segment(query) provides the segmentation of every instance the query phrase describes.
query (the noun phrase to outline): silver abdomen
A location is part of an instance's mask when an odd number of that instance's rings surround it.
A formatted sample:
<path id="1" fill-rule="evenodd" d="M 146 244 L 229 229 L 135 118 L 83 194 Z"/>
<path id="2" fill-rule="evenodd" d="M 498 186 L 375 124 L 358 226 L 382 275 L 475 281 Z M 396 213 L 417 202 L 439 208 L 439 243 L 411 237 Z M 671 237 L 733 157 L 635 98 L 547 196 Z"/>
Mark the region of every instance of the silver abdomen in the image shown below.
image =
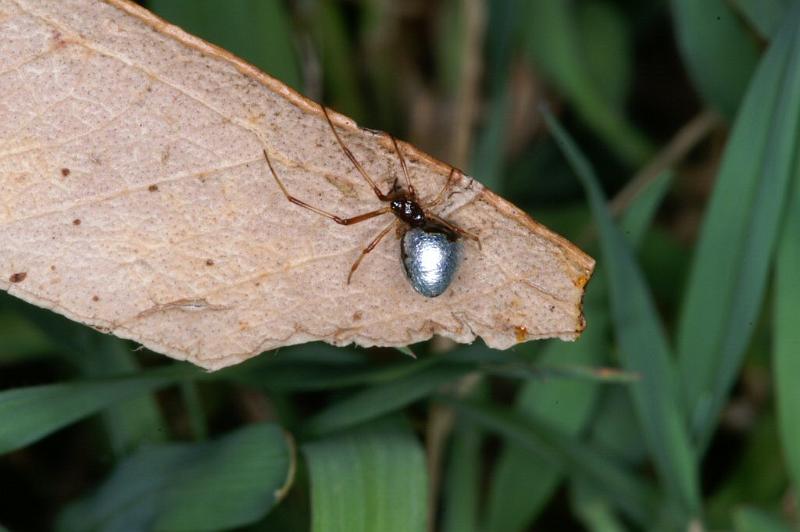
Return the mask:
<path id="1" fill-rule="evenodd" d="M 443 293 L 451 283 L 459 264 L 460 256 L 460 244 L 453 235 L 445 232 L 428 230 L 421 228 L 410 228 L 405 233 L 401 242 L 403 263 L 409 280 L 413 288 L 422 295 L 428 297 L 435 297 Z"/>

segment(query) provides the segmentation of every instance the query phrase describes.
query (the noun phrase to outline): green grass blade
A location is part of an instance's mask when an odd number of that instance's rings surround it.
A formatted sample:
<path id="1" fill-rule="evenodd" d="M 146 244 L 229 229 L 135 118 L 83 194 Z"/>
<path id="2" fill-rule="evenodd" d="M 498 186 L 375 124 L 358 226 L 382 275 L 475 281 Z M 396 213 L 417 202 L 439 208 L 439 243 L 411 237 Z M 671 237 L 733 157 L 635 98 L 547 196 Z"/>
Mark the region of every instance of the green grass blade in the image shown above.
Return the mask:
<path id="1" fill-rule="evenodd" d="M 606 391 L 594 411 L 595 421 L 592 425 L 590 440 L 592 444 L 601 448 L 616 458 L 628 464 L 641 464 L 647 460 L 648 452 L 647 445 L 638 424 L 630 421 L 636 419 L 636 413 L 629 389 L 618 387 Z"/>
<path id="2" fill-rule="evenodd" d="M 364 427 L 304 445 L 303 452 L 307 460 L 311 484 L 312 528 L 313 532 L 425 532 L 427 524 L 427 478 L 424 451 L 412 432 L 400 425 L 385 422 Z"/>
<path id="3" fill-rule="evenodd" d="M 617 517 L 601 491 L 594 490 L 584 483 L 573 481 L 570 492 L 573 512 L 589 532 L 624 532 L 625 528 Z"/>
<path id="4" fill-rule="evenodd" d="M 214 531 L 252 523 L 264 516 L 282 497 L 293 480 L 294 452 L 290 441 L 278 425 L 271 424 L 257 424 L 242 428 L 215 441 L 192 444 L 168 444 L 145 446 L 119 464 L 97 493 L 68 507 L 61 517 L 59 529 L 64 532 L 112 530 L 127 531 Z"/>
<path id="5" fill-rule="evenodd" d="M 467 16 L 464 2 L 460 0 L 445 0 L 441 5 L 440 27 L 438 32 L 435 53 L 436 65 L 435 69 L 438 74 L 438 86 L 446 94 L 455 96 L 460 90 L 461 78 L 460 74 L 466 61 L 470 60 L 467 56 L 468 51 L 464 45 L 467 28 L 466 24 Z"/>
<path id="6" fill-rule="evenodd" d="M 340 3 L 329 0 L 320 0 L 315 3 L 313 11 L 310 15 L 311 30 L 322 64 L 325 80 L 325 87 L 328 91 L 330 105 L 340 112 L 361 123 L 366 117 L 356 66 L 358 62 L 353 52 L 349 36 L 347 21 L 343 15 Z"/>
<path id="7" fill-rule="evenodd" d="M 800 114 L 800 6 L 794 9 L 759 66 L 747 94 L 727 147 L 694 256 L 678 330 L 678 347 L 679 363 L 690 415 L 690 425 L 700 452 L 704 450 L 716 425 L 716 421 L 739 369 L 760 312 L 791 175 L 795 170 Z"/>
<path id="8" fill-rule="evenodd" d="M 153 12 L 184 29 L 232 52 L 297 90 L 302 89 L 299 64 L 293 44 L 291 21 L 282 1 L 240 0 L 225 2 L 210 0 L 150 0 L 147 5 Z"/>
<path id="9" fill-rule="evenodd" d="M 441 532 L 475 532 L 479 531 L 478 522 L 478 511 L 480 504 L 481 470 L 483 433 L 467 423 L 460 423 L 452 434 L 442 493 L 443 503 Z"/>
<path id="10" fill-rule="evenodd" d="M 743 433 L 744 439 L 738 443 L 739 448 L 737 459 L 731 462 L 725 473 L 725 481 L 706 499 L 705 512 L 705 523 L 709 530 L 729 530 L 732 526 L 732 515 L 740 508 L 746 505 L 777 507 L 777 501 L 784 497 L 791 482 L 783 455 L 779 436 L 778 422 L 774 413 L 766 409 L 762 414 L 754 418 L 746 433 Z"/>
<path id="11" fill-rule="evenodd" d="M 522 530 L 538 513 L 551 496 L 562 479 L 562 469 L 557 465 L 521 446 L 511 444 L 501 453 L 493 478 L 487 510 L 486 530 L 501 531 Z M 516 405 L 516 412 L 548 422 L 566 434 L 576 435 L 588 419 L 592 406 L 596 399 L 599 385 L 581 380 L 555 379 L 529 382 L 520 390 Z M 551 362 L 592 364 L 601 362 L 603 354 L 608 351 L 606 337 L 607 315 L 602 308 L 597 308 L 587 301 L 585 308 L 590 325 L 576 344 L 557 342 L 549 343 L 540 360 L 544 363 Z"/>
<path id="12" fill-rule="evenodd" d="M 94 380 L 20 388 L 0 392 L 0 454 L 23 447 L 59 429 L 131 396 L 154 391 L 196 374 L 197 369 L 181 366 L 139 374 L 135 376 Z"/>
<path id="13" fill-rule="evenodd" d="M 591 0 L 577 4 L 572 7 L 577 12 L 575 22 L 580 37 L 581 53 L 589 76 L 594 82 L 603 99 L 614 109 L 623 109 L 631 87 L 633 68 L 633 43 L 630 26 L 626 22 L 624 13 L 615 4 L 601 0 Z"/>
<path id="14" fill-rule="evenodd" d="M 800 311 L 800 180 L 795 178 L 794 191 L 790 201 L 787 218 L 783 228 L 783 234 L 778 251 L 776 267 L 773 360 L 773 370 L 780 434 L 783 450 L 791 477 L 795 486 L 800 486 L 800 404 L 800 358 L 796 349 L 800 344 L 800 329 L 797 322 Z"/>
<path id="15" fill-rule="evenodd" d="M 368 421 L 402 408 L 431 394 L 442 385 L 452 381 L 469 372 L 472 368 L 465 366 L 435 365 L 424 370 L 399 379 L 362 390 L 332 405 L 310 419 L 304 427 L 308 434 L 322 434 Z"/>
<path id="16" fill-rule="evenodd" d="M 111 449 L 117 457 L 123 456 L 144 442 L 153 443 L 163 441 L 167 434 L 166 428 L 154 396 L 150 394 L 136 394 L 138 395 L 111 405 L 102 414 L 102 420 L 109 438 Z M 91 350 L 83 352 L 80 357 L 82 374 L 87 377 L 97 379 L 121 375 L 134 374 L 141 369 L 129 345 L 125 342 L 113 336 L 94 333 L 90 336 L 93 340 Z"/>
<path id="17" fill-rule="evenodd" d="M 675 381 L 675 370 L 666 337 L 644 278 L 623 235 L 614 223 L 591 166 L 552 115 L 546 113 L 545 118 L 555 138 L 585 188 L 600 235 L 600 242 L 607 273 L 613 321 L 623 367 L 642 376 L 641 382 L 630 385 L 638 419 L 659 475 L 671 497 L 687 518 L 698 514 L 700 510 L 700 498 L 698 474 L 680 401 L 681 397 Z"/>
<path id="18" fill-rule="evenodd" d="M 31 359 L 53 351 L 57 344 L 51 342 L 47 336 L 28 320 L 16 313 L 7 311 L 3 308 L 0 312 L 0 364 L 9 364 Z"/>
<path id="19" fill-rule="evenodd" d="M 486 61 L 488 90 L 486 121 L 477 139 L 470 163 L 470 173 L 476 176 L 486 186 L 495 191 L 502 192 L 504 182 L 503 178 L 507 143 L 509 116 L 511 112 L 512 98 L 509 79 L 511 75 L 515 49 L 513 45 L 521 30 L 519 15 L 521 0 L 498 0 L 485 4 L 489 26 L 501 28 L 501 31 L 488 32 L 485 36 Z"/>
<path id="20" fill-rule="evenodd" d="M 538 365 L 525 364 L 485 365 L 480 368 L 484 373 L 493 376 L 530 380 L 535 382 L 542 381 L 548 381 L 558 379 L 576 381 L 583 381 L 587 384 L 600 383 L 613 384 L 628 383 L 640 380 L 640 375 L 613 368 L 600 366 L 595 363 L 591 365 L 579 364 L 564 364 L 564 360 L 570 357 L 563 357 L 558 358 L 549 354 L 549 350 L 545 350 L 546 360 L 544 364 Z M 598 355 L 609 351 L 608 346 L 598 349 Z M 570 353 L 569 348 L 564 353 Z M 597 321 L 601 318 L 593 317 Z"/>
<path id="21" fill-rule="evenodd" d="M 470 165 L 470 172 L 478 177 L 483 185 L 502 194 L 503 181 L 501 176 L 504 162 L 504 149 L 507 133 L 505 129 L 511 104 L 511 96 L 508 87 L 500 87 L 497 93 L 492 96 L 488 104 L 489 110 L 487 121 L 478 137 Z"/>
<path id="22" fill-rule="evenodd" d="M 674 172 L 667 170 L 658 175 L 646 188 L 639 193 L 625 211 L 619 222 L 620 229 L 632 247 L 639 248 L 647 232 L 651 227 L 652 222 L 668 191 L 674 177 Z"/>
<path id="23" fill-rule="evenodd" d="M 436 358 L 427 358 L 422 360 L 403 360 L 393 363 L 380 365 L 361 362 L 349 363 L 321 361 L 308 363 L 283 360 L 260 365 L 249 370 L 247 368 L 224 370 L 218 378 L 256 386 L 262 386 L 271 390 L 286 392 L 329 390 L 364 385 L 373 385 L 388 382 L 422 371 L 436 362 Z"/>
<path id="24" fill-rule="evenodd" d="M 522 530 L 533 520 L 556 489 L 563 475 L 558 467 L 517 446 L 511 446 L 502 452 L 495 470 L 488 502 L 486 530 L 501 531 Z M 568 434 L 576 434 L 584 425 L 596 404 L 596 386 L 584 383 L 562 383 L 558 381 L 549 380 L 542 382 L 530 382 L 519 392 L 516 409 L 522 413 L 530 412 Z M 587 291 L 584 306 L 589 326 L 580 339 L 574 344 L 559 342 L 549 344 L 538 363 L 545 365 L 549 362 L 561 364 L 579 361 L 596 364 L 604 361 L 601 354 L 609 351 L 605 338 L 609 320 L 606 308 L 607 289 L 600 265 Z M 664 172 L 647 186 L 627 209 L 621 221 L 621 226 L 628 239 L 634 244 L 641 241 L 668 189 L 672 176 L 672 172 Z"/>
<path id="25" fill-rule="evenodd" d="M 489 404 L 460 400 L 441 396 L 438 400 L 454 408 L 458 413 L 473 423 L 532 451 L 548 462 L 556 464 L 572 477 L 582 479 L 606 493 L 616 506 L 632 519 L 642 524 L 647 523 L 655 512 L 655 493 L 651 486 L 636 477 L 601 453 L 578 442 L 575 438 L 556 429 L 540 420 Z"/>
<path id="26" fill-rule="evenodd" d="M 770 40 L 777 31 L 788 10 L 789 4 L 789 0 L 732 0 L 733 5 L 747 20 L 756 30 L 763 39 Z"/>
<path id="27" fill-rule="evenodd" d="M 183 405 L 186 411 L 186 415 L 191 436 L 194 440 L 199 441 L 207 439 L 208 435 L 208 424 L 197 382 L 193 381 L 185 381 L 180 384 L 180 393 Z"/>
<path id="28" fill-rule="evenodd" d="M 773 515 L 754 508 L 747 507 L 737 510 L 734 516 L 734 528 L 735 532 L 789 532 L 794 529 Z"/>
<path id="29" fill-rule="evenodd" d="M 628 122 L 623 112 L 604 96 L 603 90 L 593 78 L 590 66 L 584 59 L 585 46 L 577 18 L 578 10 L 563 0 L 538 0 L 526 3 L 526 10 L 522 14 L 528 27 L 524 35 L 526 50 L 536 63 L 537 70 L 541 70 L 549 81 L 556 85 L 570 100 L 581 117 L 614 152 L 624 162 L 632 166 L 640 166 L 654 150 L 649 141 Z"/>
<path id="30" fill-rule="evenodd" d="M 680 48 L 692 79 L 705 100 L 730 119 L 736 114 L 740 102 L 758 60 L 757 44 L 725 0 L 672 0 L 672 8 Z"/>
<path id="31" fill-rule="evenodd" d="M 49 344 L 69 363 L 77 368 L 83 378 L 98 379 L 133 374 L 140 369 L 129 343 L 109 335 L 105 335 L 46 310 L 38 308 L 21 301 L 4 297 L 0 304 L 24 318 L 23 322 L 38 332 L 40 338 L 49 340 Z M 111 448 L 115 455 L 121 456 L 141 443 L 161 441 L 166 434 L 161 416 L 153 397 L 143 393 L 135 397 L 112 404 L 103 414 L 103 423 L 107 432 Z"/>

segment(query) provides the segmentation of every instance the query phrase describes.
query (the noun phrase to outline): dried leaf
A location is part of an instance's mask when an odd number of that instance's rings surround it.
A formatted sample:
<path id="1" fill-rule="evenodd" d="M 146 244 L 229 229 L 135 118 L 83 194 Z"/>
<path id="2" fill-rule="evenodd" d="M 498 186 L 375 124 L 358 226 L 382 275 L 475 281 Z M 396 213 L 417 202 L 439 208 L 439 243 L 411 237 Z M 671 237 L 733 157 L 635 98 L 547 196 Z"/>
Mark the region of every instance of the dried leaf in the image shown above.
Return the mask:
<path id="1" fill-rule="evenodd" d="M 341 226 L 288 202 L 272 179 L 261 150 L 267 149 L 277 172 L 295 196 L 348 217 L 382 206 L 337 144 L 319 106 L 228 53 L 187 34 L 125 0 L 0 0 L 0 286 L 15 296 L 180 359 L 211 369 L 232 365 L 270 348 L 315 340 L 344 344 L 403 346 L 438 334 L 466 343 L 481 335 L 490 347 L 506 348 L 524 340 L 549 337 L 575 339 L 584 327 L 580 301 L 595 261 L 468 177 L 459 176 L 438 213 L 481 238 L 482 249 L 466 240 L 464 259 L 453 285 L 440 297 L 428 300 L 413 291 L 405 277 L 394 232 L 364 260 L 349 286 L 346 282 L 350 265 L 371 238 L 394 220 L 389 214 L 354 226 Z M 345 143 L 385 192 L 402 173 L 389 136 L 360 128 L 344 116 L 331 115 Z M 433 197 L 446 181 L 451 168 L 401 142 L 415 186 L 423 198 Z"/>

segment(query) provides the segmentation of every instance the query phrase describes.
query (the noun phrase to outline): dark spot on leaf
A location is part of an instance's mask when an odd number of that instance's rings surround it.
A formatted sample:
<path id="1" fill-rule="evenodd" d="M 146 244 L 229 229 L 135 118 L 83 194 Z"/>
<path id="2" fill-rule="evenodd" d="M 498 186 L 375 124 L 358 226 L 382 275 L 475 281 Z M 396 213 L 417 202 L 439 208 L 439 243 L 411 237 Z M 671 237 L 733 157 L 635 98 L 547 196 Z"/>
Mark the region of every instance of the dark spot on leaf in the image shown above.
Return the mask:
<path id="1" fill-rule="evenodd" d="M 63 48 L 67 43 L 60 31 L 53 31 L 52 33 L 53 47 L 56 49 Z"/>
<path id="2" fill-rule="evenodd" d="M 159 191 L 158 190 L 158 186 L 154 184 L 153 184 L 148 187 L 148 191 L 153 192 Z"/>
<path id="3" fill-rule="evenodd" d="M 211 259 L 207 259 L 206 261 L 206 265 L 208 266 L 212 266 L 214 265 L 214 261 Z"/>
<path id="4" fill-rule="evenodd" d="M 79 219 L 74 219 L 72 223 L 73 223 L 73 225 L 77 226 L 81 224 L 81 220 Z"/>
<path id="5" fill-rule="evenodd" d="M 17 283 L 21 282 L 26 279 L 27 275 L 27 272 L 19 272 L 11 275 L 9 279 L 10 283 Z"/>
<path id="6" fill-rule="evenodd" d="M 354 321 L 358 321 L 362 319 L 363 315 L 361 311 L 357 311 L 353 314 L 352 318 Z"/>
<path id="7" fill-rule="evenodd" d="M 66 168 L 62 168 L 61 171 L 62 176 L 65 177 L 69 176 L 71 172 L 70 173 L 70 169 Z"/>
<path id="8" fill-rule="evenodd" d="M 99 296 L 95 295 L 92 296 L 92 301 L 96 302 L 100 300 Z"/>

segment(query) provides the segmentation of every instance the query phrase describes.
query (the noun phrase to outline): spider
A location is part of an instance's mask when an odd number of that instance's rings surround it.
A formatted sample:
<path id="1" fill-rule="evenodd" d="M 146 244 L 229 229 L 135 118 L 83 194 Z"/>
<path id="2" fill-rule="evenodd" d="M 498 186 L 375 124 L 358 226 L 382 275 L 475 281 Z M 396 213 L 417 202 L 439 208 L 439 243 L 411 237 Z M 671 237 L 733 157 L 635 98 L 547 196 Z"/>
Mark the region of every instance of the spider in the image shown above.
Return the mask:
<path id="1" fill-rule="evenodd" d="M 434 199 L 423 203 L 418 197 L 411 181 L 405 159 L 395 138 L 390 136 L 401 165 L 406 186 L 405 190 L 398 190 L 397 179 L 388 194 L 384 194 L 343 142 L 330 117 L 327 108 L 321 105 L 323 113 L 338 143 L 347 157 L 372 189 L 379 200 L 389 204 L 381 208 L 348 218 L 343 218 L 307 203 L 291 195 L 275 171 L 266 149 L 263 149 L 265 160 L 277 184 L 289 202 L 314 212 L 342 225 L 353 225 L 391 212 L 397 218 L 379 233 L 362 251 L 351 267 L 347 280 L 348 285 L 364 257 L 374 249 L 393 228 L 397 228 L 401 243 L 401 256 L 407 278 L 414 289 L 423 296 L 436 297 L 443 293 L 451 283 L 460 262 L 461 248 L 459 238 L 464 237 L 475 241 L 480 249 L 480 238 L 432 213 L 430 209 L 442 203 L 456 173 L 456 169 L 452 166 L 446 182 Z"/>

